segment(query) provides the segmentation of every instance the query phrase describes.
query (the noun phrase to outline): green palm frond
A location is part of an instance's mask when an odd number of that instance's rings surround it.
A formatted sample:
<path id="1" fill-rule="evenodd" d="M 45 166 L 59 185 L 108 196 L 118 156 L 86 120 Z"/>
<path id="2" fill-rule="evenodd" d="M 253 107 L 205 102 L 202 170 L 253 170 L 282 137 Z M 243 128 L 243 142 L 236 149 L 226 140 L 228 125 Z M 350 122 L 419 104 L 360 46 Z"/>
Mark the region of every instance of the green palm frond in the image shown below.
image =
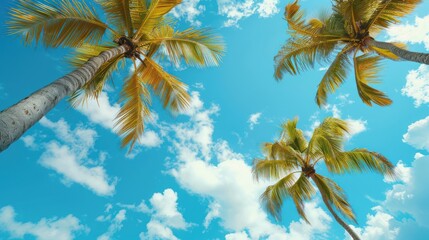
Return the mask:
<path id="1" fill-rule="evenodd" d="M 151 34 L 151 38 L 148 42 L 152 44 L 160 44 L 165 47 L 169 59 L 176 65 L 180 65 L 182 58 L 186 64 L 192 66 L 217 66 L 224 51 L 224 45 L 221 38 L 215 36 L 207 29 L 201 29 L 199 30 L 191 28 L 183 31 L 176 31 L 168 25 L 165 25 L 158 28 Z"/>
<path id="2" fill-rule="evenodd" d="M 180 112 L 184 110 L 189 106 L 190 102 L 190 96 L 187 91 L 187 87 L 184 83 L 180 81 L 175 77 L 164 71 L 162 67 L 160 66 L 150 58 L 145 58 L 142 64 L 142 68 L 138 69 L 143 79 L 145 84 L 152 87 L 155 93 L 163 100 L 163 104 L 164 108 L 168 107 L 171 110 L 175 112 Z"/>
<path id="3" fill-rule="evenodd" d="M 132 21 L 131 14 L 131 10 L 133 6 L 131 4 L 134 0 L 96 0 L 96 2 L 100 4 L 103 9 L 106 13 L 108 22 L 114 26 L 117 32 L 121 34 L 121 36 L 125 36 L 125 31 L 127 31 L 127 36 L 132 36 L 134 31 Z M 120 36 L 115 36 L 118 37 Z"/>
<path id="4" fill-rule="evenodd" d="M 360 97 L 364 103 L 370 106 L 374 103 L 381 106 L 386 106 L 391 104 L 392 102 L 384 93 L 369 86 L 369 84 L 378 82 L 377 75 L 380 69 L 380 62 L 382 58 L 380 56 L 376 56 L 369 54 L 365 54 L 358 57 L 353 57 L 354 64 L 356 83 L 358 92 Z"/>
<path id="5" fill-rule="evenodd" d="M 284 199 L 289 197 L 293 200 L 295 204 L 299 214 L 308 222 L 304 212 L 303 202 L 310 199 L 315 193 L 315 189 L 305 176 L 301 173 L 299 177 L 297 178 L 295 173 L 290 173 L 281 179 L 276 183 L 266 188 L 264 192 L 261 196 L 261 201 L 269 213 L 278 220 L 282 219 L 281 218 L 280 212 Z"/>
<path id="6" fill-rule="evenodd" d="M 22 36 L 25 43 L 30 45 L 33 41 L 37 44 L 40 40 L 46 47 L 75 47 L 83 44 L 84 42 L 89 43 L 96 43 L 100 41 L 108 26 L 97 17 L 95 10 L 83 1 L 71 0 L 59 0 L 34 2 L 34 1 L 18 0 L 16 6 L 11 9 L 11 17 L 8 23 L 9 33 Z"/>
<path id="7" fill-rule="evenodd" d="M 353 0 L 349 1 L 339 0 L 335 0 L 333 5 L 334 11 L 338 13 L 345 18 L 345 22 L 344 23 L 349 35 L 354 36 L 358 34 L 363 34 L 366 30 L 361 28 L 361 25 L 369 20 L 375 8 L 377 8 L 380 1 L 368 0 Z"/>
<path id="8" fill-rule="evenodd" d="M 331 172 L 337 173 L 356 172 L 361 172 L 371 170 L 393 178 L 395 177 L 394 169 L 394 165 L 389 161 L 385 157 L 378 153 L 369 151 L 365 149 L 355 149 L 343 152 L 337 156 L 335 163 L 331 162 L 326 162 L 326 165 L 334 165 L 332 166 L 328 166 Z"/>
<path id="9" fill-rule="evenodd" d="M 422 0 L 386 0 L 382 1 L 373 1 L 378 2 L 378 6 L 374 9 L 376 9 L 372 14 L 369 19 L 364 25 L 364 28 L 372 32 L 376 32 L 380 30 L 385 29 L 391 25 L 400 22 L 399 18 L 403 17 L 412 12 L 421 1 Z"/>
<path id="10" fill-rule="evenodd" d="M 314 180 L 323 198 L 324 198 L 331 204 L 343 215 L 352 220 L 356 222 L 355 216 L 351 207 L 347 200 L 347 198 L 342 188 L 330 179 L 322 176 L 318 174 L 314 174 Z"/>
<path id="11" fill-rule="evenodd" d="M 316 61 L 323 62 L 327 61 L 330 54 L 331 54 L 339 40 L 340 39 L 335 39 L 321 40 L 317 39 L 297 38 L 290 38 L 281 49 L 274 58 L 275 62 L 275 77 L 277 80 L 281 79 L 286 72 L 290 74 L 295 75 L 302 71 L 313 68 Z"/>
<path id="12" fill-rule="evenodd" d="M 304 16 L 304 12 L 300 8 L 297 0 L 295 2 L 287 5 L 285 11 L 285 18 L 288 24 L 288 28 L 292 31 L 289 32 L 293 35 L 297 34 L 305 36 L 314 37 L 318 36 L 319 30 L 324 26 L 323 22 L 317 19 L 313 19 L 307 22 L 305 21 Z"/>
<path id="13" fill-rule="evenodd" d="M 155 26 L 159 24 L 160 20 L 174 7 L 181 3 L 181 0 L 152 0 L 139 25 L 137 32 L 135 33 L 134 40 L 140 40 L 144 34 L 150 34 L 153 30 Z"/>
<path id="14" fill-rule="evenodd" d="M 309 143 L 306 154 L 307 154 L 307 163 L 311 160 L 316 160 L 322 157 L 328 162 L 333 161 L 336 157 L 343 149 L 343 143 L 345 136 L 348 132 L 348 128 L 347 123 L 343 120 L 335 118 L 328 117 L 315 129 Z"/>
<path id="15" fill-rule="evenodd" d="M 307 140 L 305 139 L 303 131 L 297 128 L 298 117 L 293 120 L 289 120 L 282 124 L 282 129 L 280 139 L 283 142 L 288 146 L 290 146 L 301 153 L 305 151 L 307 147 Z"/>
<path id="16" fill-rule="evenodd" d="M 348 52 L 354 45 L 346 45 L 337 55 L 327 70 L 321 81 L 318 86 L 318 89 L 316 95 L 316 101 L 319 106 L 326 104 L 327 100 L 327 95 L 334 92 L 346 79 L 347 77 L 348 70 L 351 64 L 350 59 Z"/>
<path id="17" fill-rule="evenodd" d="M 271 180 L 276 180 L 290 172 L 295 171 L 300 169 L 300 162 L 295 159 L 283 159 L 279 160 L 259 159 L 255 159 L 253 167 L 253 175 L 258 182 L 260 178 Z"/>
<path id="18" fill-rule="evenodd" d="M 117 132 L 122 138 L 122 145 L 123 147 L 130 144 L 130 151 L 141 136 L 144 130 L 144 120 L 150 118 L 151 114 L 149 108 L 151 101 L 150 94 L 142 78 L 142 74 L 144 71 L 141 64 L 125 83 L 121 92 L 121 99 L 120 97 L 121 108 L 115 120 L 115 128 L 117 128 Z"/>
<path id="19" fill-rule="evenodd" d="M 105 85 L 106 81 L 110 79 L 113 73 L 121 68 L 125 66 L 125 60 L 122 55 L 118 55 L 102 65 L 95 74 L 93 78 L 87 82 L 84 86 L 73 94 L 69 99 L 72 105 L 75 106 L 83 104 L 90 98 L 98 99 L 99 96 L 103 89 Z M 89 44 L 85 44 L 80 47 L 76 49 L 75 53 L 68 58 L 69 64 L 75 68 L 79 68 L 84 64 L 92 57 L 98 56 L 101 52 L 117 47 L 112 43 L 106 43 L 104 44 L 95 45 Z"/>

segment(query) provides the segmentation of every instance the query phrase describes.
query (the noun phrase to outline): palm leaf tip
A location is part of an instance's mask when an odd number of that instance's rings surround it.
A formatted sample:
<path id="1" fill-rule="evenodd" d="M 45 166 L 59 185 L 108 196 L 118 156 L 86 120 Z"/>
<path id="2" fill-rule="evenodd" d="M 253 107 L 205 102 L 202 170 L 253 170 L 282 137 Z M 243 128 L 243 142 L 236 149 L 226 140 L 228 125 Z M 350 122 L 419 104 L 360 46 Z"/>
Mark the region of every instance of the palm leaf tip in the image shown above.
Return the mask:
<path id="1" fill-rule="evenodd" d="M 38 2 L 32 1 L 19 0 L 16 5 L 10 12 L 10 19 L 8 23 L 9 33 L 21 36 L 26 44 L 37 43 L 41 40 L 46 47 L 77 47 L 85 42 L 92 43 L 100 41 L 108 26 L 100 20 L 96 14 L 94 9 L 84 2 L 73 0 L 57 0 L 52 2 L 42 1 Z"/>

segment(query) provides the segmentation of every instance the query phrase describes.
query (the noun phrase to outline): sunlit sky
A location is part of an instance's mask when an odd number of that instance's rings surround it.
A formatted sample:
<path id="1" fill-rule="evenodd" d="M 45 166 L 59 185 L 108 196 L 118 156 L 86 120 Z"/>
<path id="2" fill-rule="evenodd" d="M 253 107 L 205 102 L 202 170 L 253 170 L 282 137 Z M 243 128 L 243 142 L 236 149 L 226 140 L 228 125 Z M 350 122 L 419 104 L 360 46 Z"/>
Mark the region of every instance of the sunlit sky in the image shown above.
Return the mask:
<path id="1" fill-rule="evenodd" d="M 192 98 L 191 108 L 185 113 L 174 115 L 163 109 L 158 100 L 153 101 L 154 120 L 148 123 L 140 144 L 130 153 L 120 147 L 120 138 L 113 133 L 113 120 L 119 106 L 116 102 L 122 81 L 130 70 L 130 65 L 114 76 L 113 83 L 105 89 L 98 102 L 75 110 L 65 99 L 19 140 L 0 154 L 0 239 L 208 239 L 244 240 L 249 239 L 347 239 L 344 231 L 329 214 L 319 196 L 305 205 L 311 226 L 299 218 L 290 199 L 284 202 L 281 222 L 274 221 L 260 206 L 259 197 L 268 183 L 254 181 L 251 174 L 252 159 L 261 156 L 260 144 L 277 138 L 281 122 L 298 116 L 300 129 L 309 131 L 328 115 L 348 120 L 353 130 L 345 149 L 361 147 L 382 153 L 395 164 L 400 177 L 396 182 L 373 173 L 332 176 L 345 191 L 357 217 L 358 224 L 352 223 L 363 239 L 426 239 L 429 234 L 429 193 L 427 189 L 429 166 L 429 67 L 413 63 L 385 60 L 380 74 L 382 81 L 377 87 L 386 92 L 393 101 L 390 107 L 368 107 L 359 100 L 352 73 L 347 81 L 329 100 L 329 106 L 319 109 L 314 100 L 317 85 L 324 73 L 325 65 L 316 65 L 314 69 L 297 76 L 286 76 L 280 83 L 273 79 L 273 57 L 288 37 L 283 14 L 287 1 L 267 0 L 225 1 L 184 0 L 171 14 L 179 20 L 178 28 L 184 29 L 190 26 L 209 27 L 224 38 L 227 50 L 219 67 L 201 69 L 165 67 L 188 85 Z M 0 4 L 0 109 L 4 109 L 70 71 L 65 59 L 71 49 L 49 49 L 23 45 L 20 39 L 6 34 L 7 13 L 14 0 L 3 0 Z M 377 36 L 380 41 L 403 41 L 413 51 L 429 52 L 429 1 L 424 1 L 415 11 L 400 23 Z M 308 16 L 316 16 L 322 10 L 330 10 L 330 0 L 300 1 Z M 331 176 L 321 167 L 316 170 Z"/>

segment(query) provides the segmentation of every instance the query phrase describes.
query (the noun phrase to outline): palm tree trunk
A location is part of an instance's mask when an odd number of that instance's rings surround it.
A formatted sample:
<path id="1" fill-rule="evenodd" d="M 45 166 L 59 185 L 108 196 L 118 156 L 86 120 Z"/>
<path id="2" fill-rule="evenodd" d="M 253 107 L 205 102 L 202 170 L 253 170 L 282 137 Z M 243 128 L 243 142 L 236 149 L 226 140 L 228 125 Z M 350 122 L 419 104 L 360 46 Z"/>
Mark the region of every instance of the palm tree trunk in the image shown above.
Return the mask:
<path id="1" fill-rule="evenodd" d="M 92 78 L 101 66 L 104 63 L 116 56 L 124 53 L 129 49 L 129 45 L 122 45 L 106 51 L 104 51 L 97 56 L 90 59 L 81 67 L 37 91 L 33 93 L 16 104 L 0 112 L 0 152 L 6 149 L 12 143 L 22 136 L 25 132 L 45 115 L 62 99 L 66 96 L 71 94 L 82 87 L 87 82 Z"/>
<path id="2" fill-rule="evenodd" d="M 332 208 L 332 207 L 328 200 L 322 194 L 322 197 L 323 201 L 330 212 L 333 216 L 336 221 L 348 232 L 353 239 L 354 240 L 360 240 L 359 236 L 355 233 L 351 227 L 340 218 Z M 319 183 L 318 182 L 314 175 L 311 175 L 311 178 L 315 183 L 319 190 L 320 191 Z"/>
<path id="3" fill-rule="evenodd" d="M 405 60 L 421 63 L 429 65 L 429 54 L 409 51 L 398 47 L 391 43 L 385 42 L 380 42 L 373 39 L 368 39 L 365 43 L 369 46 L 373 46 L 379 48 L 388 50 L 396 55 L 401 58 Z"/>

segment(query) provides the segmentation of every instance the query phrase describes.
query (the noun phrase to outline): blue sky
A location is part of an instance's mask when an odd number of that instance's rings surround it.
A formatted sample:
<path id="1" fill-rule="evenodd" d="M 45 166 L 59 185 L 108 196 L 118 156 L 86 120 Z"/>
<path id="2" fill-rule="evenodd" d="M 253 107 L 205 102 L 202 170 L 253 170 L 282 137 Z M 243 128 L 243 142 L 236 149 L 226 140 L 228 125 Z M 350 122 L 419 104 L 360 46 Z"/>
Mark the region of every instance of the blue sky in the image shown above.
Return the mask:
<path id="1" fill-rule="evenodd" d="M 330 98 L 327 108 L 319 109 L 314 102 L 316 87 L 323 74 L 323 65 L 297 76 L 286 76 L 283 81 L 276 82 L 273 77 L 273 57 L 287 38 L 283 9 L 287 2 L 273 0 L 219 1 L 184 0 L 183 4 L 174 10 L 173 15 L 179 19 L 179 26 L 183 29 L 190 25 L 211 27 L 226 40 L 227 51 L 219 67 L 202 69 L 186 68 L 170 70 L 187 84 L 192 95 L 192 107 L 186 112 L 175 117 L 163 109 L 158 100 L 154 100 L 153 109 L 156 116 L 148 125 L 141 144 L 130 154 L 120 147 L 120 139 L 112 132 L 112 120 L 119 106 L 115 103 L 121 83 L 130 68 L 114 75 L 115 88 L 109 86 L 101 96 L 98 107 L 95 103 L 75 110 L 64 100 L 59 105 L 0 156 L 0 239 L 225 239 L 229 240 L 260 239 L 347 239 L 343 229 L 339 227 L 318 198 L 305 206 L 312 225 L 305 224 L 298 216 L 291 201 L 284 202 L 282 222 L 276 222 L 261 209 L 258 199 L 268 183 L 256 183 L 251 176 L 252 159 L 261 155 L 260 144 L 277 138 L 280 124 L 287 119 L 299 117 L 299 128 L 309 131 L 326 116 L 340 117 L 351 124 L 353 132 L 345 148 L 364 147 L 381 153 L 394 163 L 401 177 L 395 182 L 372 173 L 331 176 L 344 188 L 355 211 L 359 225 L 354 225 L 363 239 L 424 239 L 429 233 L 429 218 L 427 185 L 429 168 L 429 113 L 429 67 L 413 63 L 385 61 L 381 75 L 382 83 L 377 86 L 392 98 L 393 104 L 388 107 L 368 107 L 359 100 L 352 77 Z M 0 109 L 6 108 L 69 71 L 65 58 L 71 49 L 45 49 L 41 47 L 26 47 L 15 37 L 6 35 L 5 23 L 11 0 L 0 2 Z M 414 51 L 429 51 L 429 1 L 424 1 L 414 13 L 395 26 L 377 36 L 379 40 L 403 41 Z M 330 9 L 330 0 L 300 2 L 310 17 L 322 10 Z"/>

